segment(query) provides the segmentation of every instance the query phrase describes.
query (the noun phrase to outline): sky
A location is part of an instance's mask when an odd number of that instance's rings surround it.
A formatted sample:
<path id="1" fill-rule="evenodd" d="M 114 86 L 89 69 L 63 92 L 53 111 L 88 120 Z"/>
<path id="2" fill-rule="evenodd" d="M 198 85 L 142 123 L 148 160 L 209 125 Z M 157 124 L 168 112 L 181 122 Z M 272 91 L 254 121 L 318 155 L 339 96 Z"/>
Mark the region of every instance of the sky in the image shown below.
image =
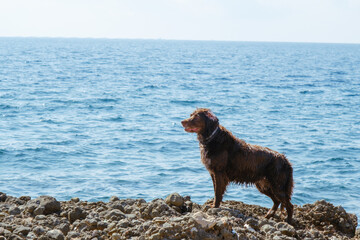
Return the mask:
<path id="1" fill-rule="evenodd" d="M 0 37 L 4 36 L 11 37 L 17 36 L 26 37 L 65 37 L 98 38 L 155 39 L 206 40 L 245 41 L 302 42 L 349 43 L 360 43 L 360 0 L 0 0 Z"/>

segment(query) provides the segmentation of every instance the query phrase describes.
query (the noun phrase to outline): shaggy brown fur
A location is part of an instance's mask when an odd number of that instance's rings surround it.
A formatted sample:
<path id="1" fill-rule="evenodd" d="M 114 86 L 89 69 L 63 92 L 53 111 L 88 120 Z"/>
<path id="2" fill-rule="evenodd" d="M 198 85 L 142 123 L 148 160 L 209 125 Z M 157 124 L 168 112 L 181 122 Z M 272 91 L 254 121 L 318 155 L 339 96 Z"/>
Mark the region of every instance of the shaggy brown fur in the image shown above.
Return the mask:
<path id="1" fill-rule="evenodd" d="M 231 181 L 240 184 L 254 184 L 260 192 L 271 198 L 274 204 L 265 217 L 269 218 L 274 215 L 280 204 L 286 208 L 288 214 L 287 219 L 288 223 L 292 222 L 293 206 L 290 202 L 293 188 L 293 170 L 291 164 L 284 155 L 265 147 L 249 144 L 244 141 L 233 136 L 231 132 L 219 124 L 217 117 L 208 109 L 201 108 L 193 112 L 188 119 L 186 119 L 181 122 L 186 131 L 196 133 L 199 141 L 202 162 L 210 173 L 213 183 L 215 195 L 213 207 L 219 207 L 227 186 Z"/>

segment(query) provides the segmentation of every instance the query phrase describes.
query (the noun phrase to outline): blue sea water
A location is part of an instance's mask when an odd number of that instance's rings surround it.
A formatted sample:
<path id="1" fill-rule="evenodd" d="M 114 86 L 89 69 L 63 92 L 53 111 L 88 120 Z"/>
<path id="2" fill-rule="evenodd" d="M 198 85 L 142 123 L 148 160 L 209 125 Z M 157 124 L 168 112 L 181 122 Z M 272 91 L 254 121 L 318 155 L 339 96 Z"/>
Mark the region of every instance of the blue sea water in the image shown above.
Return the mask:
<path id="1" fill-rule="evenodd" d="M 211 108 L 226 128 L 249 143 L 266 146 L 285 154 L 293 164 L 295 185 L 293 202 L 300 205 L 324 198 L 360 216 L 360 45 L 329 44 L 190 41 L 78 39 L 17 38 L 0 38 L 0 191 L 15 196 L 29 195 L 33 197 L 46 194 L 54 196 L 59 200 L 69 200 L 72 196 L 91 201 L 107 201 L 112 194 L 124 198 L 143 198 L 148 201 L 175 192 L 191 196 L 193 201 L 202 203 L 213 196 L 212 184 L 208 173 L 200 161 L 199 147 L 195 135 L 184 132 L 180 122 L 198 107 Z M 224 200 L 237 200 L 269 207 L 272 201 L 252 187 L 246 188 L 232 184 L 228 190 Z"/>

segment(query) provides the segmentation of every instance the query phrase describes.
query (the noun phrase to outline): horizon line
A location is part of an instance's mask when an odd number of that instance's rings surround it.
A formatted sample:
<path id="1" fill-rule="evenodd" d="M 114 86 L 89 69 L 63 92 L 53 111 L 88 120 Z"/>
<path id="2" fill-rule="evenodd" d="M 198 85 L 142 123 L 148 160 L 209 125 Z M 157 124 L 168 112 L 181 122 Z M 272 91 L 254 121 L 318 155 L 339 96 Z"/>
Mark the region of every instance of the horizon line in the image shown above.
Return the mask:
<path id="1" fill-rule="evenodd" d="M 210 39 L 186 39 L 164 38 L 134 38 L 106 37 L 72 37 L 66 36 L 68 37 L 58 36 L 0 36 L 0 38 L 22 38 L 57 39 L 79 39 L 79 40 L 83 39 L 96 40 L 142 40 L 147 41 L 145 40 L 154 41 L 187 41 L 192 42 L 190 41 L 197 42 L 237 42 L 242 43 L 240 42 L 249 43 L 292 43 L 313 44 L 343 44 L 356 45 L 360 45 L 360 42 L 333 42 L 311 41 L 285 41 L 263 40 L 232 40 Z"/>

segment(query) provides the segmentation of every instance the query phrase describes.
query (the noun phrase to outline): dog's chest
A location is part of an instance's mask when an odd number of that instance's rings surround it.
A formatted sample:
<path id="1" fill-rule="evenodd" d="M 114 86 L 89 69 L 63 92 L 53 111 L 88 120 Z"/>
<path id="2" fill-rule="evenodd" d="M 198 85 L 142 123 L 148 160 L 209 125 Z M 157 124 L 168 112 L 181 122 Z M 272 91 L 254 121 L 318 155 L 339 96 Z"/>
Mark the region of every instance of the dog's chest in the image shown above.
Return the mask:
<path id="1" fill-rule="evenodd" d="M 200 146 L 201 160 L 202 162 L 208 170 L 213 171 L 218 171 L 226 167 L 227 159 L 225 155 L 223 154 L 216 154 L 212 153 L 202 146 Z"/>
<path id="2" fill-rule="evenodd" d="M 209 155 L 209 153 L 204 146 L 200 145 L 200 151 L 202 164 L 203 163 L 207 169 L 210 169 L 211 167 L 211 159 Z"/>

